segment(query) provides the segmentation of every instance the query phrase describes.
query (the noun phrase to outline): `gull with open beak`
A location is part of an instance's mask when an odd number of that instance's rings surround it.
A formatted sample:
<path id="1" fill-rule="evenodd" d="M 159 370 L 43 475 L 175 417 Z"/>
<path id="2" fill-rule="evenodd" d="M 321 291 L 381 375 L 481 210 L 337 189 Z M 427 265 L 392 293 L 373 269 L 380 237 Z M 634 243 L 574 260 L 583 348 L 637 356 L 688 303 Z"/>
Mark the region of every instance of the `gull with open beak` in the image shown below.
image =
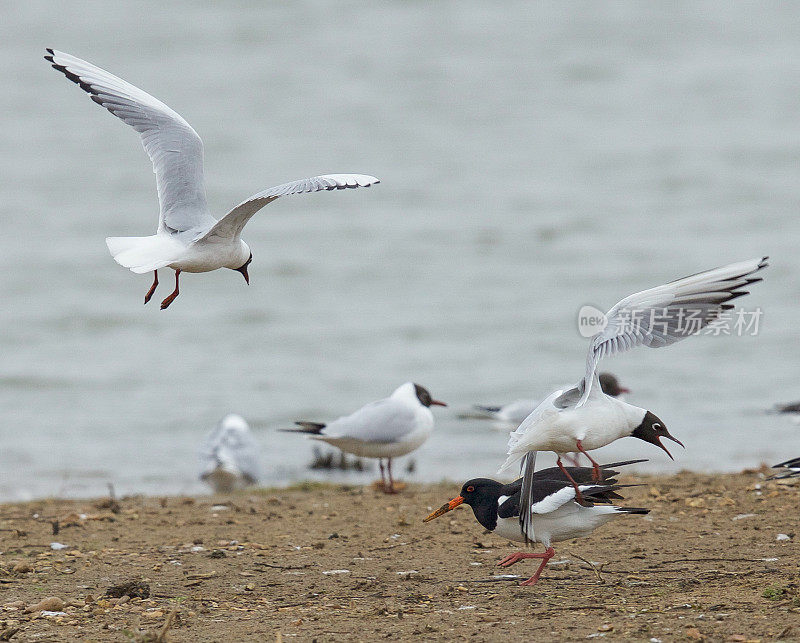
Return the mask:
<path id="1" fill-rule="evenodd" d="M 604 357 L 629 350 L 637 346 L 656 348 L 667 346 L 695 334 L 733 307 L 729 302 L 748 293 L 747 287 L 762 280 L 754 275 L 767 266 L 767 256 L 728 265 L 696 274 L 628 296 L 616 304 L 606 315 L 603 329 L 591 337 L 585 375 L 575 387 L 553 392 L 510 434 L 508 456 L 497 475 L 508 475 L 519 466 L 523 473 L 521 521 L 529 520 L 531 484 L 537 451 L 553 451 L 558 455 L 557 465 L 564 470 L 561 455 L 576 450 L 586 455 L 593 464 L 595 479 L 600 480 L 599 464 L 586 452 L 604 446 L 624 437 L 632 436 L 656 445 L 672 457 L 661 439 L 666 438 L 684 446 L 669 433 L 664 422 L 651 411 L 629 404 L 602 391 L 596 371 L 597 364 Z M 577 502 L 582 502 L 582 494 L 577 483 L 572 480 Z"/>

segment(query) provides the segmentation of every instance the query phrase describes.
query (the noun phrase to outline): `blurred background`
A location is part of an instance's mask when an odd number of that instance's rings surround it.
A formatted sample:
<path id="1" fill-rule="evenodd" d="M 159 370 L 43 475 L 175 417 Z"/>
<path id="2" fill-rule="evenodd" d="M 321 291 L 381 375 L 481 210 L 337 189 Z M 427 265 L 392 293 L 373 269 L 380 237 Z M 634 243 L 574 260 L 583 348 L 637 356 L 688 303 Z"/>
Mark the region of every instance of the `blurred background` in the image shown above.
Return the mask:
<path id="1" fill-rule="evenodd" d="M 412 480 L 457 480 L 493 473 L 502 461 L 507 437 L 484 421 L 455 418 L 472 404 L 541 396 L 582 376 L 587 342 L 577 332 L 577 311 L 586 303 L 606 309 L 627 294 L 727 262 L 768 254 L 772 264 L 742 306 L 763 309 L 758 336 L 697 337 L 665 350 L 639 350 L 601 363 L 633 391 L 627 401 L 654 410 L 686 445 L 671 463 L 659 449 L 627 439 L 603 450 L 598 459 L 650 457 L 641 470 L 735 470 L 800 454 L 800 428 L 785 417 L 765 413 L 775 403 L 800 398 L 796 312 L 800 295 L 800 24 L 793 4 L 777 2 L 562 3 L 408 2 L 63 2 L 10 2 L 0 52 L 0 216 L 0 499 L 105 494 L 108 481 L 121 493 L 194 493 L 205 489 L 197 479 L 199 443 L 222 415 L 233 410 L 248 419 L 262 448 L 263 484 L 280 485 L 311 478 L 366 482 L 378 472 L 310 472 L 311 445 L 301 437 L 275 431 L 297 419 L 329 421 L 414 380 L 451 405 L 437 412 L 436 433 L 416 454 Z M 375 188 L 283 198 L 257 214 L 243 235 L 254 251 L 250 288 L 231 270 L 183 277 L 181 296 L 167 312 L 141 303 L 152 277 L 134 275 L 112 262 L 104 237 L 152 234 L 159 211 L 152 169 L 134 131 L 96 105 L 41 58 L 51 46 L 87 59 L 155 95 L 185 117 L 205 140 L 207 197 L 216 217 L 261 188 L 320 173 L 359 172 L 382 178 Z"/>

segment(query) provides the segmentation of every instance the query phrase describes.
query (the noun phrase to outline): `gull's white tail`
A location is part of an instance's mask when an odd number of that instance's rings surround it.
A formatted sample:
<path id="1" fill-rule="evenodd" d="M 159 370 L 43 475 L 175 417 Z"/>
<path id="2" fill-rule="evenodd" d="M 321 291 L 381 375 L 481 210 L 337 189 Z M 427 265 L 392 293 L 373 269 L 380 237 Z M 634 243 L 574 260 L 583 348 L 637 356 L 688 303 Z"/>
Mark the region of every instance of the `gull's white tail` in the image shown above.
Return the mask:
<path id="1" fill-rule="evenodd" d="M 144 237 L 110 237 L 105 240 L 109 250 L 116 262 L 136 273 L 145 273 L 162 268 L 177 260 L 186 248 L 178 242 L 163 235 L 153 235 Z"/>

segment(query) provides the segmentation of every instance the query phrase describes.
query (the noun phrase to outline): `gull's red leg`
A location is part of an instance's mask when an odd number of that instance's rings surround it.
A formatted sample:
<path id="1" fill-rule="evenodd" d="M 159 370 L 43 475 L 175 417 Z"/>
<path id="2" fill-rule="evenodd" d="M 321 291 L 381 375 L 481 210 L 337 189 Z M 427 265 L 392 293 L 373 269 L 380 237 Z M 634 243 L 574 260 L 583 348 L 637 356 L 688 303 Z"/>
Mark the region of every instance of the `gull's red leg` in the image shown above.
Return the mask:
<path id="1" fill-rule="evenodd" d="M 179 269 L 175 269 L 175 288 L 173 292 L 166 298 L 162 301 L 160 309 L 162 310 L 166 309 L 175 299 L 179 294 L 179 277 L 181 270 Z"/>
<path id="2" fill-rule="evenodd" d="M 554 555 L 554 549 L 550 546 L 546 551 L 538 556 L 542 558 L 542 562 L 537 570 L 533 576 L 527 580 L 519 584 L 522 586 L 529 586 L 537 583 L 541 573 L 550 560 Z"/>
<path id="3" fill-rule="evenodd" d="M 394 487 L 394 483 L 392 473 L 392 460 L 389 456 L 387 459 L 387 469 L 388 473 L 389 485 L 388 489 L 385 488 L 385 492 L 391 494 L 397 493 Z"/>
<path id="4" fill-rule="evenodd" d="M 383 459 L 379 457 L 379 465 L 381 477 L 381 488 L 384 489 L 386 488 L 386 483 L 384 471 Z"/>
<path id="5" fill-rule="evenodd" d="M 582 505 L 585 505 L 581 492 L 578 485 L 563 465 L 561 459 L 560 454 L 557 459 L 557 465 L 567 479 L 573 486 L 575 490 L 576 496 L 575 501 Z"/>
<path id="6" fill-rule="evenodd" d="M 581 466 L 579 454 L 575 453 L 569 453 L 565 454 L 565 458 L 569 466 L 576 467 Z"/>
<path id="7" fill-rule="evenodd" d="M 151 287 L 145 296 L 144 300 L 144 304 L 148 303 L 153 295 L 158 285 L 158 273 L 156 269 L 154 272 L 154 279 L 153 283 Z"/>
<path id="8" fill-rule="evenodd" d="M 602 480 L 602 474 L 600 466 L 584 449 L 582 445 L 581 440 L 577 440 L 576 443 L 577 449 L 582 453 L 589 459 L 592 464 L 593 468 L 593 477 L 594 481 L 598 482 Z"/>

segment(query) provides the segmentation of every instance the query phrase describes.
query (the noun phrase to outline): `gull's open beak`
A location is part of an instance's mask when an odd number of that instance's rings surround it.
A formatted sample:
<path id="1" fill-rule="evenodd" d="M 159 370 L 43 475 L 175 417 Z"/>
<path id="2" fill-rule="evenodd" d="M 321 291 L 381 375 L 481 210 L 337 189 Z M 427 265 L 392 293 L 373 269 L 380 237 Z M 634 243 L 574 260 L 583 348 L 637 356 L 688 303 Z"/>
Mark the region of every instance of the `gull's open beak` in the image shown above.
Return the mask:
<path id="1" fill-rule="evenodd" d="M 434 405 L 446 407 L 448 405 L 447 404 L 441 401 L 435 400 L 431 400 L 430 405 Z"/>
<path id="2" fill-rule="evenodd" d="M 423 522 L 428 522 L 454 509 L 460 505 L 464 502 L 464 497 L 458 496 L 443 505 L 437 510 L 432 513 L 423 520 Z"/>
<path id="3" fill-rule="evenodd" d="M 659 445 L 667 454 L 673 461 L 675 459 L 661 441 L 659 436 L 657 439 Z M 665 437 L 675 442 L 681 446 L 681 447 L 686 448 L 681 441 L 668 434 L 663 437 Z"/>

